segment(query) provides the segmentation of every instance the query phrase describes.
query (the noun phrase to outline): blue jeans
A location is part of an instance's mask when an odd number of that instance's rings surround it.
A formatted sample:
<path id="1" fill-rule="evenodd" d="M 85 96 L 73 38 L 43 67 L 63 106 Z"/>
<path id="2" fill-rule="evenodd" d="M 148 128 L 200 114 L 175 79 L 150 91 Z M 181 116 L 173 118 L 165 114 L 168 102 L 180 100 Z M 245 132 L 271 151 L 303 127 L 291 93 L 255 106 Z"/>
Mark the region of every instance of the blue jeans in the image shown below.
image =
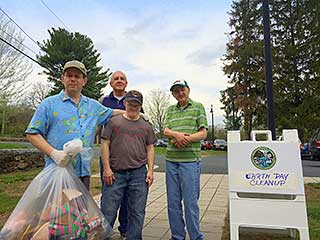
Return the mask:
<path id="1" fill-rule="evenodd" d="M 124 195 L 124 196 L 120 206 L 119 217 L 118 215 L 118 220 L 120 224 L 118 228 L 119 232 L 122 234 L 126 234 L 128 222 L 128 212 L 127 208 L 128 196 L 126 189 L 125 188 Z M 103 163 L 101 157 L 100 158 L 100 174 L 102 186 L 101 192 L 102 194 L 104 190 L 105 184 L 103 180 Z M 103 193 L 101 196 L 100 203 L 101 201 L 101 209 L 103 209 L 104 208 L 103 203 L 104 205 L 103 195 Z"/>
<path id="2" fill-rule="evenodd" d="M 190 240 L 200 240 L 204 239 L 204 234 L 200 231 L 199 220 L 199 208 L 198 203 L 200 192 L 200 174 L 201 166 L 200 162 L 183 163 L 166 161 L 166 186 L 167 192 L 168 214 L 170 229 L 174 240 L 184 240 L 186 235 L 185 228 L 185 221 Z M 184 204 L 185 220 L 183 218 L 182 199 Z"/>
<path id="3" fill-rule="evenodd" d="M 145 209 L 147 201 L 148 191 L 148 187 L 146 182 L 146 178 L 147 172 L 145 165 L 141 167 L 136 169 L 124 170 L 114 172 L 116 178 L 112 185 L 105 185 L 103 189 L 103 202 L 104 200 L 102 211 L 107 220 L 113 229 L 113 227 L 117 213 L 117 211 L 122 201 L 125 190 L 128 194 L 128 224 L 126 236 L 126 240 L 137 240 L 142 239 L 142 230 L 144 221 L 145 213 Z"/>

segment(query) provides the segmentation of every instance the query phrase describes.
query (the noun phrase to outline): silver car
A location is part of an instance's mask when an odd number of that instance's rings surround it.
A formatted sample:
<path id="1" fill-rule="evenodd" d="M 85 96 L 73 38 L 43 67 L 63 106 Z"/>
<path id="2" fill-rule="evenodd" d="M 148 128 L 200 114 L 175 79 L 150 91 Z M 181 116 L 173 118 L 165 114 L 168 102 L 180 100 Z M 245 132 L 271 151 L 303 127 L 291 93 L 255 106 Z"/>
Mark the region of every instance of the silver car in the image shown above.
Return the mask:
<path id="1" fill-rule="evenodd" d="M 215 139 L 214 141 L 213 148 L 216 150 L 225 150 L 223 151 L 227 150 L 227 142 L 223 139 Z"/>

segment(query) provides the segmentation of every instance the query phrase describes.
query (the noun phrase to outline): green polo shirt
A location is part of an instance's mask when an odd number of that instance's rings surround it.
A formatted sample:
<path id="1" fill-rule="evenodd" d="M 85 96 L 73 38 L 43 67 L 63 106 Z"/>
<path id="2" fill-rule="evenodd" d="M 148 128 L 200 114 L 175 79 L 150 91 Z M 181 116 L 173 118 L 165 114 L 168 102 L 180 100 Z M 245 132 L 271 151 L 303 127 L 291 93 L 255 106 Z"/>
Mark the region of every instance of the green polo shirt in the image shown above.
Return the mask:
<path id="1" fill-rule="evenodd" d="M 164 127 L 174 131 L 183 132 L 191 134 L 198 132 L 202 128 L 208 128 L 207 120 L 205 111 L 204 107 L 201 103 L 195 102 L 190 99 L 186 107 L 182 108 L 177 104 L 173 105 L 169 107 L 166 113 L 166 119 Z M 200 142 L 193 142 L 182 148 L 176 148 L 174 144 L 170 140 L 167 147 L 166 156 L 166 160 L 174 162 L 193 162 L 201 160 L 201 149 Z"/>

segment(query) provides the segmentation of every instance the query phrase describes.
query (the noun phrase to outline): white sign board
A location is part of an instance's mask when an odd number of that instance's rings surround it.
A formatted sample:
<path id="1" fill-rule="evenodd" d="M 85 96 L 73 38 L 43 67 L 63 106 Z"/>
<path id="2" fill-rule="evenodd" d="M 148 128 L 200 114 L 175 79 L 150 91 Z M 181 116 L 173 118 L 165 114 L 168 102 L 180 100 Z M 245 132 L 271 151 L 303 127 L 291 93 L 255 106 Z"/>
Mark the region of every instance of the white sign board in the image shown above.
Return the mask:
<path id="1" fill-rule="evenodd" d="M 283 130 L 283 141 L 272 141 L 271 135 L 271 131 L 253 131 L 251 135 L 251 141 L 241 141 L 240 136 L 240 131 L 228 131 L 228 164 L 229 186 L 230 222 L 230 230 L 231 240 L 239 240 L 239 227 L 243 226 L 257 228 L 272 228 L 298 229 L 300 233 L 300 240 L 308 240 L 309 236 L 305 203 L 304 186 L 298 136 L 297 130 Z M 282 195 L 293 196 L 285 199 L 277 198 L 267 198 L 272 195 Z M 263 141 L 257 141 L 256 138 L 259 134 L 263 134 L 267 136 L 267 140 Z M 253 195 L 252 193 L 258 193 L 253 197 L 246 194 Z M 238 193 L 247 193 L 242 195 Z"/>
<path id="2" fill-rule="evenodd" d="M 302 168 L 299 149 L 299 143 L 289 143 L 282 141 L 265 141 L 261 142 L 243 141 L 231 142 L 228 145 L 228 156 L 229 178 L 229 183 L 230 191 L 241 192 L 273 193 L 292 194 L 304 194 L 304 189 L 302 172 Z"/>

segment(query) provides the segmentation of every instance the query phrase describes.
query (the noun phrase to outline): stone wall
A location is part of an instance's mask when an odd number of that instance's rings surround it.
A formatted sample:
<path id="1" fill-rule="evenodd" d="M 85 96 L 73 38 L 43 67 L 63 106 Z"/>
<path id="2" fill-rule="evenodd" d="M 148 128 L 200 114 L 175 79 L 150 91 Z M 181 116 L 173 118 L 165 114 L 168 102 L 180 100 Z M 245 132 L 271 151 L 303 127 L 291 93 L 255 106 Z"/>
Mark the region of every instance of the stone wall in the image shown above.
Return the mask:
<path id="1" fill-rule="evenodd" d="M 6 173 L 31 169 L 37 167 L 43 167 L 44 165 L 44 155 L 39 151 L 35 149 L 3 149 L 5 150 L 0 150 L 0 174 L 2 173 Z"/>

